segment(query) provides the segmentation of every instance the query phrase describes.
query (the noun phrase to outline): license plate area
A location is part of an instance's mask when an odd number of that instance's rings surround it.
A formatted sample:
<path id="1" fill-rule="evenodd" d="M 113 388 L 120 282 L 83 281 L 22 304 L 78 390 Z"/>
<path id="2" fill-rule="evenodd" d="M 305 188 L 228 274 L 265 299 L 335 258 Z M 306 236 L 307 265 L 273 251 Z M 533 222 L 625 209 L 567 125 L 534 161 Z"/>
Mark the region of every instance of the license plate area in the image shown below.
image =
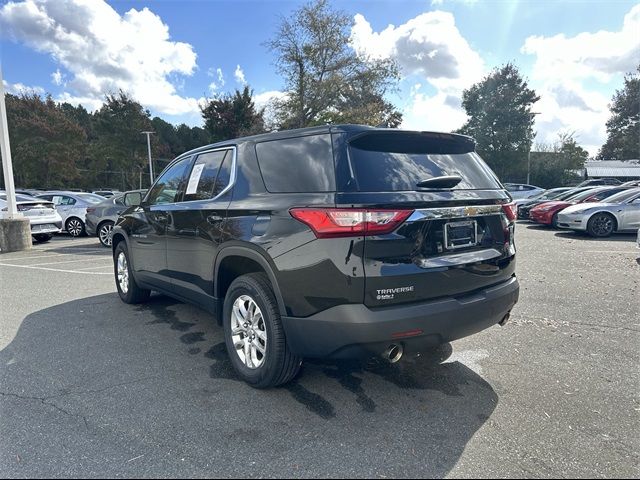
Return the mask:
<path id="1" fill-rule="evenodd" d="M 478 227 L 476 219 L 463 221 L 449 222 L 444 225 L 444 242 L 446 250 L 455 250 L 463 248 L 478 246 Z"/>

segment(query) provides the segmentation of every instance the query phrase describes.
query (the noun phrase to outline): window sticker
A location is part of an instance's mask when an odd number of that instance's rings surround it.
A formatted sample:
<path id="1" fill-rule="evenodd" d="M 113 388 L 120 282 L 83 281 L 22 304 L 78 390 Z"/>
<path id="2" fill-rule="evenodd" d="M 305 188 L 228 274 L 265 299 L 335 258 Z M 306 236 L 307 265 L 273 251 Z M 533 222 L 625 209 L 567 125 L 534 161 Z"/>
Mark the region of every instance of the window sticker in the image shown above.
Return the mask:
<path id="1" fill-rule="evenodd" d="M 186 192 L 187 195 L 191 194 L 195 194 L 197 192 L 197 188 L 200 178 L 206 164 L 202 163 L 194 166 L 188 184 Z"/>

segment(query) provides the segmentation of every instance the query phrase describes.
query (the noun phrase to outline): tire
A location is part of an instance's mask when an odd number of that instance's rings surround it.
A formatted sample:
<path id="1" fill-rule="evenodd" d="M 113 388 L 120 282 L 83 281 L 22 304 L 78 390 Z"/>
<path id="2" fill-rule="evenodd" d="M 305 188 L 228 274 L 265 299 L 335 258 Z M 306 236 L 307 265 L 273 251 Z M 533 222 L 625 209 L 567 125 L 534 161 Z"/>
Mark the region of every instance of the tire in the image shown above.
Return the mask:
<path id="1" fill-rule="evenodd" d="M 97 236 L 102 246 L 107 247 L 111 247 L 112 243 L 112 239 L 111 235 L 114 224 L 114 222 L 110 221 L 105 221 L 98 225 L 97 232 Z"/>
<path id="2" fill-rule="evenodd" d="M 559 228 L 558 227 L 558 212 L 554 213 L 552 217 L 550 226 L 555 229 Z"/>
<path id="3" fill-rule="evenodd" d="M 117 290 L 120 297 L 123 302 L 129 304 L 136 304 L 146 302 L 149 298 L 152 291 L 139 287 L 133 274 L 126 245 L 123 241 L 117 247 L 114 253 L 114 273 Z"/>
<path id="4" fill-rule="evenodd" d="M 45 234 L 37 234 L 33 235 L 34 240 L 38 243 L 44 243 L 49 241 L 53 238 L 52 234 L 43 233 Z"/>
<path id="5" fill-rule="evenodd" d="M 292 380 L 300 370 L 301 358 L 293 354 L 288 348 L 275 297 L 267 276 L 263 273 L 253 273 L 238 277 L 231 283 L 225 298 L 223 310 L 223 325 L 225 342 L 230 360 L 239 377 L 252 387 L 262 389 L 282 385 Z M 258 308 L 253 310 L 254 325 L 249 321 L 242 323 L 243 317 L 242 312 L 243 307 L 249 316 L 254 304 Z M 256 347 L 246 346 L 256 344 L 262 347 L 262 351 Z M 235 344 L 243 345 L 236 350 Z M 248 350 L 250 360 L 246 359 Z"/>
<path id="6" fill-rule="evenodd" d="M 608 237 L 615 231 L 616 221 L 612 215 L 608 213 L 597 213 L 589 219 L 587 226 L 587 233 L 593 237 L 600 238 Z"/>
<path id="7" fill-rule="evenodd" d="M 72 217 L 67 219 L 65 223 L 65 229 L 71 236 L 75 237 L 79 237 L 85 234 L 85 225 L 83 221 L 76 217 Z"/>

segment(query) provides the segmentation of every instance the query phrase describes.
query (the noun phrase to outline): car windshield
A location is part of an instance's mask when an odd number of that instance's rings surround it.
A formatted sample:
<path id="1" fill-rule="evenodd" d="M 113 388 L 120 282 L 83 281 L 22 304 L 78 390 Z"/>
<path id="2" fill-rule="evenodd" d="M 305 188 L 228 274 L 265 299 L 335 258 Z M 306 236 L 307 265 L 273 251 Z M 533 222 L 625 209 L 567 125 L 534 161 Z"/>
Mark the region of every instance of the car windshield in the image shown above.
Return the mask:
<path id="1" fill-rule="evenodd" d="M 567 192 L 564 190 L 556 191 L 558 190 L 549 190 L 542 192 L 532 197 L 531 196 L 531 200 L 548 200 L 560 198 L 559 197 L 563 194 Z"/>
<path id="2" fill-rule="evenodd" d="M 559 196 L 556 200 L 572 200 L 577 196 L 582 194 L 586 192 L 591 192 L 592 194 L 595 190 L 595 188 L 591 187 L 585 187 L 587 188 L 582 188 L 578 190 L 570 190 L 566 192 Z"/>
<path id="3" fill-rule="evenodd" d="M 84 201 L 85 201 L 92 204 L 96 204 L 101 202 L 105 200 L 105 198 L 99 195 L 92 194 L 88 193 L 78 193 L 77 196 Z"/>
<path id="4" fill-rule="evenodd" d="M 640 188 L 635 188 L 620 192 L 605 199 L 602 203 L 622 203 L 632 198 L 640 193 Z"/>
<path id="5" fill-rule="evenodd" d="M 567 200 L 571 201 L 580 202 L 596 194 L 607 190 L 606 189 L 600 188 L 595 188 L 593 189 L 589 189 L 578 194 L 574 195 Z"/>

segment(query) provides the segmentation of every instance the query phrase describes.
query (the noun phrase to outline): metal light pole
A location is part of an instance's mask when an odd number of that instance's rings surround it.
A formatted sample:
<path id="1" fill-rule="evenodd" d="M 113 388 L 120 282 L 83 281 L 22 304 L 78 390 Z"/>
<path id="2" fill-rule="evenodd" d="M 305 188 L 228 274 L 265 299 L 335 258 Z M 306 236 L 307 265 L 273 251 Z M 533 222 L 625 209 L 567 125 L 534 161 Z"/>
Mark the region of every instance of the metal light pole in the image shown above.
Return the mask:
<path id="1" fill-rule="evenodd" d="M 144 131 L 140 133 L 147 135 L 148 154 L 149 166 L 150 182 L 150 186 L 152 185 L 154 180 L 151 153 L 150 139 L 150 135 L 156 133 L 152 131 Z"/>
<path id="2" fill-rule="evenodd" d="M 530 185 L 530 176 L 531 158 L 530 153 L 531 155 L 531 149 L 532 145 L 530 145 L 530 147 L 528 151 L 527 168 L 527 176 L 526 183 Z M 533 117 L 540 114 L 540 112 L 529 112 L 529 114 Z"/>
<path id="3" fill-rule="evenodd" d="M 32 241 L 30 223 L 29 219 L 26 218 L 17 210 L 10 144 L 7 121 L 4 86 L 3 82 L 1 64 L 0 66 L 0 154 L 2 158 L 2 164 L 6 193 L 7 211 L 5 215 L 0 215 L 0 252 L 7 252 L 27 250 L 32 247 Z"/>
<path id="4" fill-rule="evenodd" d="M 9 140 L 6 110 L 4 86 L 1 67 L 0 70 L 0 151 L 1 153 L 7 204 L 7 213 L 4 217 L 9 219 L 22 217 L 22 214 L 17 211 L 11 153 Z"/>

